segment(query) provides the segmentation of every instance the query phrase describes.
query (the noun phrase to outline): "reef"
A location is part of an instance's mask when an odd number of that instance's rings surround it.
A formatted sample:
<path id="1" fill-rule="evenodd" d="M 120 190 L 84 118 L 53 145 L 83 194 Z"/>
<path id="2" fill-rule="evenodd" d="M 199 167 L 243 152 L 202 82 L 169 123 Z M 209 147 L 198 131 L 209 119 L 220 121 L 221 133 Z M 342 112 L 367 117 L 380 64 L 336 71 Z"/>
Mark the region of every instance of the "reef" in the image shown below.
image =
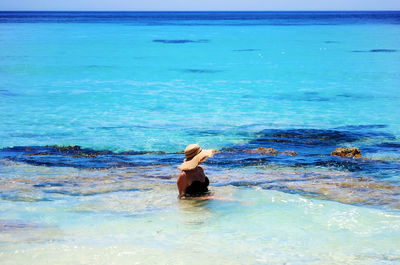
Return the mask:
<path id="1" fill-rule="evenodd" d="M 331 129 L 268 129 L 253 133 L 237 131 L 235 135 L 249 139 L 247 142 L 230 146 L 219 150 L 212 159 L 207 160 L 207 165 L 225 170 L 252 167 L 267 168 L 277 170 L 285 169 L 300 170 L 313 170 L 317 168 L 357 174 L 363 177 L 380 178 L 389 178 L 400 173 L 399 159 L 400 155 L 399 148 L 400 144 L 395 136 L 387 132 L 384 125 L 375 124 L 367 125 L 353 125 L 343 126 Z M 164 167 L 175 168 L 184 158 L 183 152 L 166 153 L 162 152 L 139 152 L 131 150 L 120 153 L 107 150 L 95 150 L 75 145 L 65 146 L 49 145 L 51 146 L 19 146 L 0 149 L 0 163 L 15 162 L 37 166 L 54 167 L 68 167 L 80 169 L 104 169 L 119 168 L 123 169 L 144 167 Z M 202 135 L 219 136 L 225 132 L 218 130 L 192 132 L 194 136 Z M 354 146 L 355 150 L 337 150 L 332 152 L 336 147 Z M 44 185 L 55 189 L 59 184 L 51 182 L 44 182 Z M 361 153 L 369 159 L 342 159 L 341 157 L 348 158 L 361 157 Z M 41 198 L 22 198 L 28 200 L 36 200 Z M 11 196 L 6 199 L 14 200 Z"/>
<path id="2" fill-rule="evenodd" d="M 290 156 L 297 156 L 298 154 L 298 153 L 294 151 L 288 150 L 289 151 L 285 151 L 278 153 L 280 154 Z"/>
<path id="3" fill-rule="evenodd" d="M 251 154 L 271 155 L 274 156 L 280 155 L 291 156 L 297 156 L 298 154 L 297 152 L 290 150 L 288 150 L 280 152 L 277 150 L 273 148 L 258 147 L 258 148 L 242 150 L 245 152 Z"/>
<path id="4" fill-rule="evenodd" d="M 272 148 L 259 147 L 259 148 L 245 150 L 243 151 L 252 154 L 256 154 L 271 155 L 275 156 L 278 155 L 278 151 L 276 149 Z"/>
<path id="5" fill-rule="evenodd" d="M 331 156 L 351 157 L 362 157 L 361 153 L 359 149 L 355 147 L 349 148 L 339 147 L 341 148 L 336 148 L 331 154 Z"/>

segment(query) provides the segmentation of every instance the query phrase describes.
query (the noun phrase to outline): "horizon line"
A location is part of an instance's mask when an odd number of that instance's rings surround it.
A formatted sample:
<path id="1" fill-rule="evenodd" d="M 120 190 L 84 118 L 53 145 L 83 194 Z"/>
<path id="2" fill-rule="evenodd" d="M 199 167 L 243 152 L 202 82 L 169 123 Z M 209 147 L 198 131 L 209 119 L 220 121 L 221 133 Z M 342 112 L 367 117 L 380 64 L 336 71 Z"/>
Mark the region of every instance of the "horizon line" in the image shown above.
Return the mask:
<path id="1" fill-rule="evenodd" d="M 195 13 L 208 12 L 233 12 L 231 13 L 238 12 L 295 12 L 400 12 L 400 10 L 391 10 L 385 9 L 379 10 L 375 9 L 371 10 L 367 9 L 363 10 L 323 10 L 316 9 L 314 10 L 0 10 L 0 12 L 144 12 L 142 13 L 149 12 L 162 12 L 169 13 L 173 12 L 177 13 L 182 12 L 191 12 Z"/>

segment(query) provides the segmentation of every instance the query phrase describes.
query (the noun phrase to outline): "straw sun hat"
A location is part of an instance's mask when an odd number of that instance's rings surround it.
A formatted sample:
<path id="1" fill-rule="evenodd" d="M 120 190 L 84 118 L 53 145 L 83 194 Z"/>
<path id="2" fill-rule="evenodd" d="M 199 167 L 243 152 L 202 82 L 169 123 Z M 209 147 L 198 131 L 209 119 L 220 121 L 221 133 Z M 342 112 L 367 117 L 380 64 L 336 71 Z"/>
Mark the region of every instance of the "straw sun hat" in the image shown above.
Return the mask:
<path id="1" fill-rule="evenodd" d="M 209 157 L 210 157 L 214 156 L 215 150 L 211 149 L 201 149 L 199 145 L 197 144 L 191 144 L 186 147 L 186 148 L 184 152 L 186 157 L 183 162 L 179 167 L 178 165 L 178 169 L 183 170 L 190 170 L 196 168 L 199 164 L 200 162 L 205 160 Z"/>

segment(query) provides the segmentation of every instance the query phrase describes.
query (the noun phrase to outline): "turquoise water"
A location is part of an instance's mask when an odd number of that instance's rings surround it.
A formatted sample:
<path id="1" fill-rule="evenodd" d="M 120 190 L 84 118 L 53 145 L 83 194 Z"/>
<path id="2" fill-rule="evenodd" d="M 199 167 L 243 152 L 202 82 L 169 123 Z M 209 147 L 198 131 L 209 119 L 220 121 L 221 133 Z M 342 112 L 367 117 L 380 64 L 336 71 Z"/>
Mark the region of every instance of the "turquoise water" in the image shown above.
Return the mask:
<path id="1" fill-rule="evenodd" d="M 293 127 L 330 128 L 344 125 L 385 124 L 392 133 L 399 134 L 399 104 L 398 92 L 400 61 L 400 53 L 351 52 L 378 49 L 398 49 L 400 41 L 398 24 L 293 25 L 289 26 L 263 25 L 248 26 L 204 25 L 138 25 L 131 23 L 1 23 L 1 88 L 3 92 L 1 110 L 4 116 L 1 126 L 0 147 L 53 144 L 78 145 L 99 149 L 154 151 L 180 151 L 190 142 L 197 141 L 211 148 L 219 148 L 244 140 L 236 133 L 262 130 L 272 126 L 280 128 Z M 158 39 L 204 41 L 179 44 L 152 42 Z M 202 137 L 203 130 L 222 130 L 221 137 Z"/>
<path id="2" fill-rule="evenodd" d="M 400 95 L 400 16 L 398 12 L 358 13 L 0 13 L 0 209 L 0 264 L 76 264 L 181 264 L 185 263 L 220 264 L 311 264 L 397 264 L 400 259 L 398 239 L 400 235 Z M 177 201 L 176 178 L 179 173 L 176 168 L 184 157 L 179 152 L 193 142 L 222 151 L 205 164 L 215 199 L 207 201 Z M 329 155 L 338 146 L 359 147 L 365 159 L 336 158 Z M 295 150 L 299 156 L 251 154 L 245 150 L 260 147 L 274 147 L 280 151 Z M 52 146 L 81 146 L 72 150 Z"/>

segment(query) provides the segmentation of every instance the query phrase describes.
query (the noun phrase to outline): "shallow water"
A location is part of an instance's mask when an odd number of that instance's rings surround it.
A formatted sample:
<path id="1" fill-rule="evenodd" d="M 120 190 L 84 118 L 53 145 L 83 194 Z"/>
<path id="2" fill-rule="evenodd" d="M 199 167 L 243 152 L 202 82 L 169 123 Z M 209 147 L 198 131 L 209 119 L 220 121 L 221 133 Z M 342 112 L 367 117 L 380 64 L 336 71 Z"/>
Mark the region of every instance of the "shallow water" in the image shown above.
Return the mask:
<path id="1" fill-rule="evenodd" d="M 398 85 L 400 81 L 400 16 L 398 12 L 305 13 L 31 13 L 0 12 L 0 229 L 0 264 L 72 264 L 181 264 L 185 263 L 220 264 L 311 264 L 397 264 L 400 260 L 398 240 L 400 233 L 400 134 Z M 176 199 L 176 167 L 183 159 L 182 150 L 191 142 L 220 151 L 204 165 L 214 198 L 206 201 Z M 341 158 L 329 155 L 338 146 L 360 148 L 363 158 Z M 260 154 L 251 150 L 261 147 L 278 149 L 278 155 Z M 296 157 L 284 151 L 296 151 Z"/>
<path id="2" fill-rule="evenodd" d="M 204 201 L 190 200 L 176 201 L 175 196 L 175 183 L 159 181 L 143 176 L 129 182 L 135 190 L 108 192 L 107 176 L 101 181 L 93 180 L 101 194 L 79 195 L 60 193 L 49 193 L 48 200 L 36 201 L 2 201 L 2 231 L 1 236 L 2 264 L 22 264 L 28 259 L 34 264 L 52 263 L 63 264 L 77 263 L 88 264 L 130 263 L 135 262 L 140 264 L 199 263 L 215 264 L 223 262 L 230 264 L 301 263 L 350 263 L 354 264 L 397 263 L 400 258 L 397 243 L 400 232 L 400 213 L 396 211 L 357 206 L 264 189 L 257 187 L 237 187 L 229 185 L 213 187 L 213 191 L 219 199 Z M 109 172 L 79 171 L 83 176 L 117 174 Z M 70 170 L 75 179 L 80 179 L 74 170 Z M 84 180 L 77 180 L 81 187 L 85 187 Z M 68 176 L 63 176 L 63 180 L 69 180 Z M 212 179 L 222 178 L 216 175 Z M 59 258 L 61 252 L 64 258 Z"/>

